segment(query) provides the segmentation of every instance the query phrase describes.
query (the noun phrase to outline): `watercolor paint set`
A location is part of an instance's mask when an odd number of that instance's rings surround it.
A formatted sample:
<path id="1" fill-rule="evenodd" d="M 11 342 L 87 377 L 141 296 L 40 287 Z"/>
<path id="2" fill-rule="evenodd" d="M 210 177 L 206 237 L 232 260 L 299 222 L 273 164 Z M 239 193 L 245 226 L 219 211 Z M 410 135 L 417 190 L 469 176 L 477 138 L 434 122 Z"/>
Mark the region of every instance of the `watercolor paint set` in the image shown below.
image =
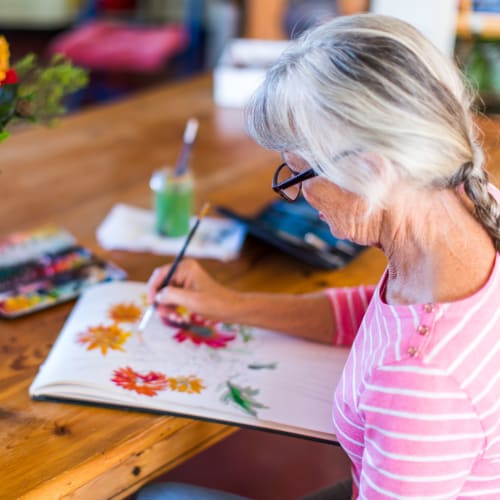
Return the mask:
<path id="1" fill-rule="evenodd" d="M 318 213 L 303 197 L 299 197 L 294 203 L 279 199 L 267 205 L 258 213 L 253 216 L 243 216 L 225 207 L 216 207 L 218 212 L 223 215 L 243 223 L 246 227 L 249 234 L 314 267 L 326 269 L 336 269 L 345 266 L 366 248 L 347 240 L 334 237 L 327 224 L 319 218 Z"/>
<path id="2" fill-rule="evenodd" d="M 72 299 L 78 296 L 82 290 L 93 284 L 108 281 L 126 279 L 126 272 L 114 265 L 99 258 L 87 249 L 79 245 L 73 235 L 61 228 L 54 226 L 46 226 L 30 231 L 13 233 L 0 241 L 0 316 L 7 318 L 19 317 Z"/>

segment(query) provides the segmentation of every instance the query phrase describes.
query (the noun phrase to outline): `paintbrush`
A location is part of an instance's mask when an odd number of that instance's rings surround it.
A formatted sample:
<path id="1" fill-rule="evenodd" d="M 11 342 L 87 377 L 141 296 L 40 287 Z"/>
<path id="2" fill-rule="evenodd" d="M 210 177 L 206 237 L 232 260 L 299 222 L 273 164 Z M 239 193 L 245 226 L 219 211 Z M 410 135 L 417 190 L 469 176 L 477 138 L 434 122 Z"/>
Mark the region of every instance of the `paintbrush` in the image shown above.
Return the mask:
<path id="1" fill-rule="evenodd" d="M 210 206 L 210 203 L 205 203 L 201 210 L 195 223 L 192 227 L 187 236 L 180 251 L 176 257 L 167 274 L 159 286 L 158 291 L 168 286 L 180 262 L 184 255 L 187 248 L 201 221 L 208 211 Z M 156 299 L 147 309 L 142 318 L 138 327 L 139 333 L 143 332 L 150 318 L 158 304 L 157 304 Z"/>
<path id="2" fill-rule="evenodd" d="M 183 145 L 175 168 L 174 175 L 177 176 L 182 176 L 186 172 L 188 164 L 190 153 L 196 138 L 199 125 L 198 119 L 194 118 L 190 118 L 187 122 L 183 137 Z"/>

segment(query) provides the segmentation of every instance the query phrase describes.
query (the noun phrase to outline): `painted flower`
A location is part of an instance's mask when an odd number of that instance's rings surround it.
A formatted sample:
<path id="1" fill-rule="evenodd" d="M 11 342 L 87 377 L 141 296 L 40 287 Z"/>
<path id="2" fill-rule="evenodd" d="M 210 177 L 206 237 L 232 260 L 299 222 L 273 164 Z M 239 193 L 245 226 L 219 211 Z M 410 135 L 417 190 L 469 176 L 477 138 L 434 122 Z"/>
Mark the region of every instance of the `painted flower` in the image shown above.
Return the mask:
<path id="1" fill-rule="evenodd" d="M 195 393 L 199 394 L 205 387 L 203 384 L 201 379 L 193 375 L 188 376 L 184 376 L 172 377 L 168 378 L 169 388 L 174 391 L 180 392 L 184 392 L 190 394 Z"/>
<path id="2" fill-rule="evenodd" d="M 138 321 L 141 317 L 142 313 L 142 309 L 138 306 L 132 302 L 130 303 L 119 303 L 112 306 L 109 310 L 108 314 L 110 318 L 114 321 L 118 323 L 124 322 L 125 323 L 134 323 Z"/>
<path id="3" fill-rule="evenodd" d="M 178 309 L 170 313 L 163 319 L 164 323 L 171 327 L 180 328 L 173 337 L 179 342 L 183 342 L 187 340 L 197 345 L 204 344 L 212 348 L 226 348 L 227 344 L 235 339 L 238 332 L 238 326 L 230 326 L 207 319 L 196 313 L 189 313 L 184 309 L 180 310 Z"/>
<path id="4" fill-rule="evenodd" d="M 108 325 L 89 326 L 86 331 L 79 333 L 77 337 L 77 342 L 83 345 L 87 344 L 87 350 L 100 349 L 103 355 L 107 354 L 108 349 L 124 351 L 123 345 L 132 334 L 124 330 L 117 324 Z"/>
<path id="5" fill-rule="evenodd" d="M 143 374 L 140 373 L 127 366 L 127 367 L 117 369 L 113 371 L 113 375 L 111 381 L 117 385 L 127 390 L 132 391 L 151 397 L 156 396 L 159 392 L 167 389 L 169 384 L 169 380 L 163 373 L 151 371 L 147 373 Z"/>
<path id="6" fill-rule="evenodd" d="M 163 318 L 164 323 L 170 326 L 175 327 L 183 326 L 189 323 L 190 317 L 190 313 L 188 309 L 181 305 L 177 305 L 176 307 L 170 308 Z"/>

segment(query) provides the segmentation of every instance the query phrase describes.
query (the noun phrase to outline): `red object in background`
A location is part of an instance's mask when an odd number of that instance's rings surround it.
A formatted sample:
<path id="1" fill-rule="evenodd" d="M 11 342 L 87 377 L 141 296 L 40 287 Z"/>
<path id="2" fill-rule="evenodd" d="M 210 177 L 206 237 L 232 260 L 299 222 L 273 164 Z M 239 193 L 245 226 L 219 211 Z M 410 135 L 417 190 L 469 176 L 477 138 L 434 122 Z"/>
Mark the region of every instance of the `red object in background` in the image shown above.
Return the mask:
<path id="1" fill-rule="evenodd" d="M 10 84 L 14 84 L 18 83 L 18 78 L 17 74 L 14 69 L 11 68 L 7 70 L 5 74 L 5 78 L 0 82 L 0 87 L 1 85 Z"/>
<path id="2" fill-rule="evenodd" d="M 136 0 L 98 0 L 98 9 L 101 10 L 126 11 L 129 11 L 135 8 L 136 4 Z"/>
<path id="3" fill-rule="evenodd" d="M 186 28 L 180 25 L 168 25 L 161 27 L 150 27 L 136 26 L 116 21 L 96 20 L 83 25 L 56 38 L 49 48 L 51 54 L 61 53 L 70 59 L 74 63 L 94 70 L 140 72 L 151 72 L 161 70 L 167 61 L 188 47 L 189 41 L 189 36 Z"/>

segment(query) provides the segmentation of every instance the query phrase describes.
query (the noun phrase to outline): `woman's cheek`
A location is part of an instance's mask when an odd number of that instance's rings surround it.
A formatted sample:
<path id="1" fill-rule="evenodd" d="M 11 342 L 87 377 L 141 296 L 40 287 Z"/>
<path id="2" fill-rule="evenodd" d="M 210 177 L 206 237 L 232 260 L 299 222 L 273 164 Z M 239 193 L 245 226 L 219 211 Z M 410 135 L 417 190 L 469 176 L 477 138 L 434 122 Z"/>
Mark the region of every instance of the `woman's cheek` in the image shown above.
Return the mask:
<path id="1" fill-rule="evenodd" d="M 359 244 L 364 245 L 368 244 L 368 228 L 365 223 L 365 221 L 357 221 L 355 214 L 342 210 L 339 206 L 338 210 L 325 214 L 325 221 L 328 225 L 331 233 L 336 237 L 340 239 L 346 239 Z"/>
<path id="2" fill-rule="evenodd" d="M 303 185 L 303 193 L 304 197 L 309 204 L 318 211 L 318 217 L 329 226 L 330 231 L 335 237 L 344 238 L 342 229 L 339 227 L 338 212 L 336 208 L 325 202 L 328 198 L 324 192 L 322 197 L 320 191 L 312 189 L 308 189 Z"/>
<path id="3" fill-rule="evenodd" d="M 347 239 L 352 240 L 354 235 L 349 233 L 351 233 L 346 226 L 345 221 L 342 221 L 338 216 L 334 218 L 327 215 L 325 221 L 328 225 L 331 233 L 337 238 L 342 239 Z"/>
<path id="4" fill-rule="evenodd" d="M 302 189 L 302 194 L 310 206 L 311 206 L 319 211 L 321 211 L 321 210 L 317 205 L 316 197 L 314 196 L 312 192 L 307 189 L 303 186 Z"/>

